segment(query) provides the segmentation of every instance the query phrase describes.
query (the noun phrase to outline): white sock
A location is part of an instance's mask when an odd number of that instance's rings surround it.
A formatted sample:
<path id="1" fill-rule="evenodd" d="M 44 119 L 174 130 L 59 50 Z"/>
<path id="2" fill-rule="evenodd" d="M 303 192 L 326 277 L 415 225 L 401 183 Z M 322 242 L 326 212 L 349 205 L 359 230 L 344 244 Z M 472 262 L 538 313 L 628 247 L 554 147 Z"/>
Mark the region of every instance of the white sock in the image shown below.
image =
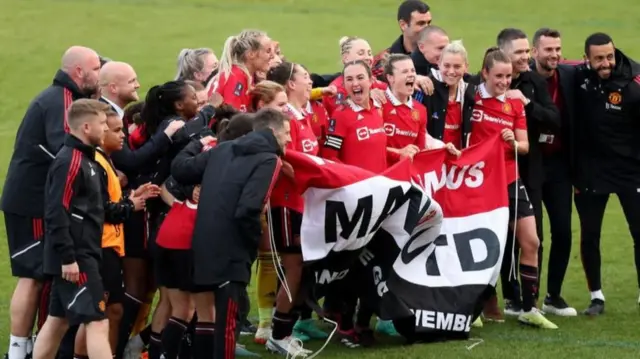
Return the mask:
<path id="1" fill-rule="evenodd" d="M 10 334 L 10 339 L 8 355 L 8 359 L 25 359 L 27 352 L 27 344 L 30 338 L 26 337 L 17 337 Z"/>
<path id="2" fill-rule="evenodd" d="M 589 294 L 591 294 L 591 300 L 599 299 L 600 300 L 605 301 L 605 298 L 603 292 L 600 290 L 596 290 L 598 291 L 593 291 Z"/>

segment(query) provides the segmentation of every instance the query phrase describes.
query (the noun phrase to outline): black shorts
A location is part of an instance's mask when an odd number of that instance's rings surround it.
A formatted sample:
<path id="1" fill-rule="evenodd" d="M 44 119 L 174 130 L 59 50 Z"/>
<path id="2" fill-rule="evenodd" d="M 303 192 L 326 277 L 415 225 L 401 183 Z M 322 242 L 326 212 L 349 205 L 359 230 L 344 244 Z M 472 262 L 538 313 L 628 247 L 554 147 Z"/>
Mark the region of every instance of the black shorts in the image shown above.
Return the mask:
<path id="1" fill-rule="evenodd" d="M 148 233 L 146 215 L 146 211 L 137 211 L 132 213 L 131 217 L 124 223 L 125 245 L 125 258 L 140 258 L 145 259 L 149 257 L 147 249 L 147 241 Z"/>
<path id="2" fill-rule="evenodd" d="M 169 289 L 178 289 L 184 291 L 190 291 L 193 289 L 192 274 L 193 262 L 191 250 L 168 249 L 157 245 L 154 250 L 154 259 L 156 282 L 159 287 L 165 287 Z"/>
<path id="3" fill-rule="evenodd" d="M 93 266 L 83 269 L 81 265 L 81 281 L 78 283 L 73 283 L 65 280 L 60 277 L 55 277 L 52 282 L 49 312 L 50 316 L 67 319 L 70 326 L 81 324 L 85 324 L 106 319 L 105 311 L 106 309 L 106 295 L 98 268 Z"/>
<path id="4" fill-rule="evenodd" d="M 29 278 L 41 281 L 45 278 L 43 271 L 43 256 L 44 244 L 42 240 L 44 236 L 44 227 L 42 219 L 30 217 L 4 212 L 5 225 L 11 264 L 12 276 L 20 278 Z"/>
<path id="5" fill-rule="evenodd" d="M 517 180 L 508 185 L 509 205 L 509 220 L 510 222 L 535 215 L 532 205 L 529 199 L 528 194 L 524 185 L 519 177 Z M 516 193 L 517 195 L 517 202 L 516 199 Z"/>
<path id="6" fill-rule="evenodd" d="M 302 214 L 296 211 L 283 207 L 273 207 L 267 214 L 267 221 L 269 230 L 275 243 L 275 250 L 280 253 L 301 253 L 300 239 L 302 219 Z"/>
<path id="7" fill-rule="evenodd" d="M 102 278 L 104 289 L 107 294 L 107 305 L 115 304 L 123 302 L 125 292 L 123 286 L 122 263 L 121 257 L 118 254 L 113 248 L 104 248 L 102 252 L 102 260 L 100 273 Z"/>

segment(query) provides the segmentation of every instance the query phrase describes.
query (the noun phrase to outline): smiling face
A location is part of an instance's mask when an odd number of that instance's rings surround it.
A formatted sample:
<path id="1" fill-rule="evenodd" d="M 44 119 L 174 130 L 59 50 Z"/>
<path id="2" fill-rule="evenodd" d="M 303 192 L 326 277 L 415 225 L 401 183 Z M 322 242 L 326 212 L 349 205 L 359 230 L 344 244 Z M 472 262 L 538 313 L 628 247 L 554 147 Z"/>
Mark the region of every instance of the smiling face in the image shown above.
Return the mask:
<path id="1" fill-rule="evenodd" d="M 523 38 L 512 40 L 511 42 L 504 50 L 511 59 L 513 65 L 513 69 L 515 73 L 525 72 L 529 70 L 530 50 L 528 39 Z"/>
<path id="2" fill-rule="evenodd" d="M 443 80 L 447 85 L 452 86 L 457 85 L 467 71 L 468 66 L 465 58 L 462 54 L 458 53 L 447 53 L 442 56 L 441 61 L 439 66 L 440 70 Z"/>
<path id="3" fill-rule="evenodd" d="M 561 38 L 559 37 L 541 36 L 538 41 L 537 46 L 534 47 L 532 51 L 532 55 L 537 64 L 543 69 L 547 71 L 552 71 L 556 69 L 562 56 Z"/>
<path id="4" fill-rule="evenodd" d="M 343 73 L 344 79 L 344 86 L 348 96 L 354 103 L 360 106 L 365 107 L 370 98 L 370 90 L 372 83 L 371 76 L 366 66 L 360 63 L 348 64 Z"/>
<path id="5" fill-rule="evenodd" d="M 615 50 L 613 43 L 609 43 L 604 45 L 591 45 L 588 50 L 587 59 L 591 68 L 596 71 L 599 77 L 603 79 L 608 79 L 616 65 Z"/>
<path id="6" fill-rule="evenodd" d="M 387 79 L 393 93 L 399 98 L 405 99 L 409 97 L 413 94 L 415 79 L 416 81 L 416 71 L 412 59 L 406 59 L 404 60 L 397 61 L 392 64 L 393 70 L 391 75 L 387 75 Z"/>
<path id="7" fill-rule="evenodd" d="M 495 97 L 505 94 L 509 88 L 512 80 L 513 68 L 511 63 L 496 61 L 490 66 L 489 70 L 483 68 L 483 74 L 485 81 L 486 88 L 491 95 Z"/>

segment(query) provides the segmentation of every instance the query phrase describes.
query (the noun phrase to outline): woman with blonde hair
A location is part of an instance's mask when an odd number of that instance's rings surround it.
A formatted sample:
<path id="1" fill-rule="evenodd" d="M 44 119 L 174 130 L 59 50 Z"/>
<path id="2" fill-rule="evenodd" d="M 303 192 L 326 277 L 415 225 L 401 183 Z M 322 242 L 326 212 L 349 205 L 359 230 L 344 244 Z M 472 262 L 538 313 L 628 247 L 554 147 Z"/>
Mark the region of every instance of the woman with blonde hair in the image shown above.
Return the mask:
<path id="1" fill-rule="evenodd" d="M 178 56 L 177 67 L 177 73 L 174 80 L 188 80 L 198 82 L 206 86 L 215 70 L 218 68 L 218 60 L 213 51 L 208 48 L 204 48 L 190 49 L 186 48 L 181 50 Z"/>
<path id="2" fill-rule="evenodd" d="M 247 112 L 249 107 L 249 91 L 253 85 L 256 72 L 267 72 L 274 55 L 272 41 L 264 32 L 257 30 L 243 30 L 240 34 L 227 38 L 221 56 L 218 74 L 212 79 L 209 91 L 209 96 L 215 91 L 224 97 L 224 102 L 243 112 Z"/>

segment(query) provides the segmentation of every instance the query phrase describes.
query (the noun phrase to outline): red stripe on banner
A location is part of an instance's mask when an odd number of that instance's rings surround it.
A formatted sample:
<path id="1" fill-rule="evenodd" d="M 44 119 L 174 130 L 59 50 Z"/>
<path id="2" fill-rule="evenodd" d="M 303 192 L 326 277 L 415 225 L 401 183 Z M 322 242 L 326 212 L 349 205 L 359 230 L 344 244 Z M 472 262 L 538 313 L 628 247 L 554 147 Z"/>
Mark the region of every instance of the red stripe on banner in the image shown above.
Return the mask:
<path id="1" fill-rule="evenodd" d="M 280 174 L 280 171 L 282 167 L 282 162 L 280 158 L 278 157 L 277 159 L 276 166 L 271 179 L 270 184 L 263 203 L 263 208 L 267 203 L 269 199 L 272 191 L 277 181 Z"/>
<path id="2" fill-rule="evenodd" d="M 64 125 L 63 123 L 65 133 L 69 133 L 68 116 L 68 111 L 73 101 L 73 97 L 71 91 L 64 87 L 63 92 L 64 116 Z"/>
<path id="3" fill-rule="evenodd" d="M 70 166 L 67 175 L 63 197 L 63 205 L 65 209 L 69 210 L 71 199 L 73 196 L 73 186 L 81 165 L 82 154 L 78 149 L 74 149 L 72 153 L 72 158 Z"/>
<path id="4" fill-rule="evenodd" d="M 48 314 L 49 303 L 51 291 L 51 281 L 47 281 L 43 283 L 42 290 L 40 296 L 37 321 L 37 328 L 39 332 L 41 330 L 47 318 Z"/>

